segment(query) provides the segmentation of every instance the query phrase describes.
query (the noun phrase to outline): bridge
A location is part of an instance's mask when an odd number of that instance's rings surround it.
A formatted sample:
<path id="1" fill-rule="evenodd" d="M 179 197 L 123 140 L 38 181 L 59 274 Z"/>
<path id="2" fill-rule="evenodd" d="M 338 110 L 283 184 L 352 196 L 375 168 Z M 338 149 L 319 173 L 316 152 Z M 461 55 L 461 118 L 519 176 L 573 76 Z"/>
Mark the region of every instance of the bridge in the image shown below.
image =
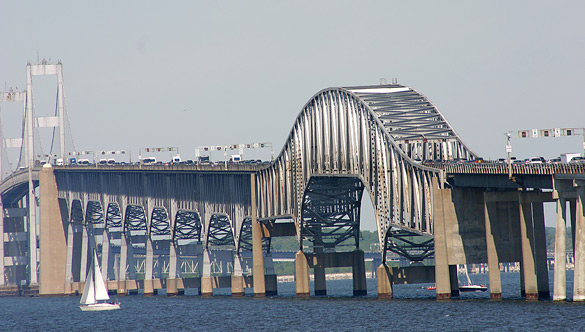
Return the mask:
<path id="1" fill-rule="evenodd" d="M 198 288 L 201 294 L 209 297 L 217 287 L 231 287 L 233 296 L 243 296 L 245 287 L 253 287 L 255 297 L 278 293 L 270 247 L 272 237 L 294 236 L 299 244 L 295 259 L 296 294 L 300 297 L 310 296 L 309 272 L 314 271 L 314 295 L 326 295 L 325 269 L 335 267 L 352 267 L 354 295 L 366 295 L 364 255 L 359 238 L 361 200 L 365 190 L 374 205 L 381 263 L 377 269 L 378 297 L 391 299 L 393 284 L 435 281 L 438 300 L 458 295 L 457 264 L 488 263 L 490 298 L 501 299 L 500 263 L 521 262 L 522 293 L 527 300 L 550 299 L 546 259 L 543 202 L 557 202 L 554 300 L 566 300 L 565 250 L 568 209 L 575 259 L 573 301 L 585 301 L 584 220 L 584 166 L 579 164 L 512 165 L 484 161 L 466 146 L 435 105 L 413 88 L 397 84 L 328 88 L 318 92 L 303 106 L 279 155 L 272 162 L 252 165 L 228 163 L 220 165 L 58 165 L 42 164 L 35 153 L 35 127 L 44 124 L 59 128 L 60 159 L 76 151 L 66 151 L 62 86 L 61 63 L 27 65 L 27 92 L 2 92 L 2 102 L 22 102 L 25 110 L 20 167 L 0 183 L 2 210 L 0 225 L 4 239 L 0 269 L 0 287 L 7 291 L 19 286 L 38 290 L 41 295 L 72 294 L 82 292 L 91 252 L 97 250 L 108 289 L 121 295 L 142 290 L 147 296 L 165 288 L 168 295 L 179 294 L 186 288 Z M 32 84 L 34 75 L 58 75 L 57 116 L 43 119 L 35 117 L 32 101 Z M 412 263 L 407 266 L 393 266 L 387 257 L 398 254 Z"/>

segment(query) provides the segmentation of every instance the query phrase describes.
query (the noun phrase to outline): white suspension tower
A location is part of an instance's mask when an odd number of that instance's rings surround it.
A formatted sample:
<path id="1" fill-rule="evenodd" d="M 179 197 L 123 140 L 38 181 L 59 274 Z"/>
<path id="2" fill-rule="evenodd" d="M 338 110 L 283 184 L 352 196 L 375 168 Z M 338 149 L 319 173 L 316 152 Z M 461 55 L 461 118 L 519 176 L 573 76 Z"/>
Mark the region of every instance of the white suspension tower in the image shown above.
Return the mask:
<path id="1" fill-rule="evenodd" d="M 25 146 L 26 166 L 28 169 L 29 190 L 28 195 L 29 237 L 29 244 L 30 284 L 38 284 L 37 261 L 37 236 L 38 232 L 36 220 L 36 202 L 32 174 L 32 170 L 35 165 L 34 140 L 34 127 L 59 127 L 60 156 L 64 161 L 65 155 L 64 100 L 63 87 L 62 65 L 60 61 L 57 63 L 48 63 L 45 59 L 39 64 L 27 64 L 27 81 L 25 115 L 26 120 L 25 131 Z M 58 84 L 57 91 L 57 103 L 58 107 L 57 116 L 39 117 L 35 119 L 32 86 L 32 76 L 57 75 Z"/>

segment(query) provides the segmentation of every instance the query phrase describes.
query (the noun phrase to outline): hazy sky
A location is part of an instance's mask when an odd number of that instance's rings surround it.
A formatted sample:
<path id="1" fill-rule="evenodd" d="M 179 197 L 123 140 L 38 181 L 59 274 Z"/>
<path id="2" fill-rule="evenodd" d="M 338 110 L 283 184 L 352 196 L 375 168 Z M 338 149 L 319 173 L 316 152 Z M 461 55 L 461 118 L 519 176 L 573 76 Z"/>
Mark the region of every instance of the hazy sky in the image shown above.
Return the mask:
<path id="1" fill-rule="evenodd" d="M 255 142 L 273 142 L 276 154 L 280 151 L 298 113 L 313 94 L 326 87 L 379 84 L 381 78 L 397 78 L 399 83 L 412 87 L 428 97 L 440 110 L 470 148 L 487 159 L 505 156 L 505 131 L 519 129 L 585 126 L 585 1 L 355 1 L 30 1 L 2 1 L 0 5 L 0 78 L 4 87 L 26 85 L 26 62 L 44 58 L 63 62 L 67 110 L 77 150 L 130 150 L 136 160 L 139 148 L 154 146 L 179 146 L 183 158 L 193 158 L 195 146 Z M 541 154 L 548 158 L 567 152 L 582 151 L 581 137 L 554 139 L 513 140 L 513 154 L 523 158 Z M 55 110 L 55 78 L 34 78 L 35 106 L 38 112 L 49 114 Z M 11 122 L 2 114 L 5 131 L 20 129 L 20 118 Z M 2 103 L 2 112 L 11 108 Z"/>

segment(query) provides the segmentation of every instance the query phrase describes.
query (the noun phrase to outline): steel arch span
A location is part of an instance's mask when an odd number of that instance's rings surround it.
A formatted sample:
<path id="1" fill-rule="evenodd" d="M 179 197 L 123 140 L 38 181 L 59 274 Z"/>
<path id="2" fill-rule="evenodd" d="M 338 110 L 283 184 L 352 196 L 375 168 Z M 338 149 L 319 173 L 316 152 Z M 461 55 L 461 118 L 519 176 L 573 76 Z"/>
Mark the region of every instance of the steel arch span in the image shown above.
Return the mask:
<path id="1" fill-rule="evenodd" d="M 305 105 L 299 114 L 281 152 L 270 166 L 260 171 L 257 180 L 258 215 L 260 219 L 268 219 L 286 215 L 294 217 L 299 233 L 303 234 L 303 203 L 308 197 L 310 178 L 317 176 L 354 176 L 362 181 L 373 202 L 380 244 L 384 248 L 385 238 L 392 227 L 396 227 L 427 235 L 433 235 L 432 185 L 433 177 L 441 177 L 441 171 L 421 165 L 420 161 L 426 159 L 441 159 L 445 160 L 458 158 L 473 159 L 477 157 L 463 142 L 439 111 L 428 99 L 411 88 L 400 85 L 372 86 L 324 89 L 313 96 Z"/>

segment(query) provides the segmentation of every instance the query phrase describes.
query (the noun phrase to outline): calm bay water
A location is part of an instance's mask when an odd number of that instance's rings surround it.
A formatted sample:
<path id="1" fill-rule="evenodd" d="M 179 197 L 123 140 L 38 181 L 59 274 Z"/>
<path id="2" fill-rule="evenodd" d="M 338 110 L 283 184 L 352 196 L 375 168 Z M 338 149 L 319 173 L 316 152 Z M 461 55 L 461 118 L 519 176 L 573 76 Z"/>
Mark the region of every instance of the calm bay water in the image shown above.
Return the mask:
<path id="1" fill-rule="evenodd" d="M 434 299 L 434 292 L 426 289 L 427 285 L 395 285 L 395 300 L 377 300 L 376 295 L 376 279 L 368 279 L 368 297 L 352 298 L 352 280 L 327 280 L 328 296 L 296 300 L 294 283 L 279 283 L 279 296 L 265 299 L 254 299 L 249 289 L 245 298 L 230 298 L 229 291 L 217 290 L 213 298 L 203 298 L 192 295 L 169 297 L 162 295 L 152 297 L 134 296 L 120 297 L 122 310 L 106 312 L 82 312 L 78 307 L 79 297 L 25 298 L 0 298 L 0 330 L 5 331 L 231 331 L 376 331 L 381 329 L 392 331 L 533 331 L 576 331 L 585 329 L 585 303 L 554 303 L 550 301 L 526 302 L 520 298 L 519 289 L 519 273 L 502 273 L 503 301 L 490 301 L 488 292 L 462 294 L 458 299 L 438 302 Z M 487 274 L 471 275 L 475 283 L 487 283 Z M 572 289 L 572 283 L 568 280 L 568 290 Z"/>

